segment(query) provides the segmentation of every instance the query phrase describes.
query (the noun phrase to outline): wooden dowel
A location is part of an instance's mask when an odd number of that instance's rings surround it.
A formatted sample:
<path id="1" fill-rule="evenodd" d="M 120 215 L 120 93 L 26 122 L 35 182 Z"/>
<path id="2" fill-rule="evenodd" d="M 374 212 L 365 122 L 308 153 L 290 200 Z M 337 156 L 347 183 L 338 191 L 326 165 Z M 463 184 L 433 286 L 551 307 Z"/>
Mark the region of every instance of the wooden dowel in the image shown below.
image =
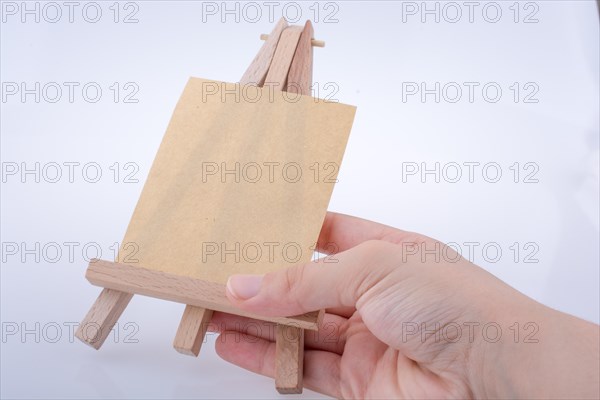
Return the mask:
<path id="1" fill-rule="evenodd" d="M 311 42 L 312 46 L 315 47 L 321 47 L 321 48 L 325 47 L 325 43 L 324 41 L 312 39 Z M 268 34 L 261 34 L 260 37 L 261 40 L 267 40 L 269 36 Z"/>

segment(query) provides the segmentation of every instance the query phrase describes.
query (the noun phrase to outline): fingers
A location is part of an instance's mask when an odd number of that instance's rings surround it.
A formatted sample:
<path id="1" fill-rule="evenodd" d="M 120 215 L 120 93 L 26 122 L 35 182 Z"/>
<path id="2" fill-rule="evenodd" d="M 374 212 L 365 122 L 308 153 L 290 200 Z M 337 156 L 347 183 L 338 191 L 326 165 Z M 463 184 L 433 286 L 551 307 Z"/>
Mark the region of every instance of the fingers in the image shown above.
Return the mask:
<path id="1" fill-rule="evenodd" d="M 215 343 L 215 348 L 218 355 L 225 360 L 243 368 L 262 375 L 273 377 L 275 368 L 275 343 L 273 342 L 235 331 L 225 331 L 220 334 Z"/>
<path id="2" fill-rule="evenodd" d="M 234 275 L 227 281 L 227 296 L 233 304 L 245 310 L 268 316 L 290 316 L 327 308 L 355 307 L 361 296 L 381 281 L 398 266 L 400 247 L 381 241 L 367 241 L 336 256 L 337 263 L 314 262 L 298 265 L 262 276 L 258 275 Z"/>
<path id="3" fill-rule="evenodd" d="M 331 212 L 327 212 L 320 234 L 317 245 L 318 251 L 325 254 L 333 254 L 347 250 L 369 240 L 382 240 L 394 243 L 400 243 L 404 238 L 414 237 L 416 234 L 398 229 L 371 221 L 347 215 Z"/>
<path id="4" fill-rule="evenodd" d="M 325 314 L 318 331 L 305 331 L 305 348 L 333 352 L 341 355 L 343 351 L 346 341 L 347 320 L 339 316 L 330 314 Z M 214 312 L 209 327 L 209 331 L 216 332 L 235 331 L 247 335 L 270 341 L 275 341 L 276 324 L 235 315 L 218 312 Z"/>
<path id="5" fill-rule="evenodd" d="M 242 334 L 238 332 L 224 331 L 216 341 L 216 350 L 219 356 L 225 360 L 253 372 L 271 377 L 275 376 L 275 343 L 259 338 Z M 308 388 L 337 398 L 341 397 L 339 390 L 340 380 L 340 368 L 341 356 L 330 352 L 315 350 L 310 350 L 304 352 L 304 386 Z"/>
<path id="6" fill-rule="evenodd" d="M 340 316 L 347 319 L 351 316 L 356 312 L 356 308 L 354 307 L 335 307 L 331 308 L 325 309 L 326 313 Z"/>

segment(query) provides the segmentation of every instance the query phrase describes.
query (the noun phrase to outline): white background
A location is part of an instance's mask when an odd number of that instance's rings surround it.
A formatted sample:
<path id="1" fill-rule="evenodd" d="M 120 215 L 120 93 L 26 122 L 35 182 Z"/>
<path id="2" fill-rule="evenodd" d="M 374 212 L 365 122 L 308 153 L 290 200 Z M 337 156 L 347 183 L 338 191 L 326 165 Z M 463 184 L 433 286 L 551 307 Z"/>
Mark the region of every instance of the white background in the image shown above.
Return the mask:
<path id="1" fill-rule="evenodd" d="M 468 8 L 458 1 L 463 16 L 452 24 L 457 9 L 439 3 L 440 21 L 433 15 L 409 14 L 416 3 L 374 2 L 302 3 L 301 25 L 308 18 L 315 20 L 315 37 L 326 41 L 325 49 L 315 49 L 314 78 L 320 97 L 331 95 L 340 101 L 358 106 L 355 122 L 329 209 L 370 219 L 461 245 L 464 255 L 539 302 L 597 323 L 599 319 L 599 219 L 598 212 L 599 58 L 598 9 L 594 1 L 540 1 L 520 4 L 516 23 L 513 1 L 496 3 L 503 13 L 495 24 L 495 8 L 481 1 L 469 22 Z M 64 164 L 62 180 L 54 184 L 30 174 L 2 175 L 1 392 L 2 398 L 116 398 L 277 397 L 272 380 L 239 369 L 219 359 L 214 352 L 212 335 L 198 359 L 182 356 L 170 348 L 183 305 L 136 296 L 118 322 L 118 340 L 112 335 L 100 351 L 94 351 L 69 337 L 68 325 L 80 321 L 100 291 L 85 280 L 84 244 L 92 257 L 96 243 L 105 258 L 112 258 L 112 244 L 121 240 L 172 111 L 189 76 L 236 82 L 260 47 L 259 34 L 269 32 L 285 5 L 279 2 L 273 14 L 259 1 L 260 15 L 238 3 L 240 13 L 208 15 L 200 2 L 137 2 L 133 7 L 120 3 L 117 24 L 111 2 L 101 2 L 102 15 L 98 23 L 86 22 L 81 13 L 86 2 L 79 3 L 69 23 L 68 9 L 60 2 L 63 18 L 52 24 L 56 10 L 39 3 L 40 23 L 31 15 L 12 14 L 4 1 L 1 30 L 1 151 L 3 174 L 16 164 L 19 168 L 79 162 L 71 184 Z M 479 161 L 472 184 L 465 168 L 458 184 L 429 175 L 402 176 L 407 165 L 443 166 Z M 50 104 L 54 91 L 36 103 L 33 95 L 7 94 L 11 82 L 33 88 L 36 82 L 79 82 L 70 103 L 66 85 L 61 100 Z M 456 103 L 447 102 L 453 91 L 436 103 L 433 95 L 402 97 L 407 82 L 426 83 L 428 88 L 454 81 L 463 87 L 463 97 Z M 80 167 L 89 162 L 99 163 L 103 174 L 98 183 L 87 183 Z M 103 89 L 98 103 L 83 99 L 81 86 L 93 81 Z M 483 98 L 481 88 L 490 81 L 500 86 L 503 95 L 494 103 Z M 497 183 L 486 182 L 496 174 L 482 175 L 482 165 L 497 162 L 503 174 Z M 136 184 L 123 182 L 127 162 L 139 167 Z M 123 103 L 126 82 L 135 84 L 137 103 Z M 537 166 L 536 183 L 524 183 L 527 162 Z M 524 103 L 526 82 L 538 88 L 534 103 Z M 472 103 L 463 82 L 478 82 Z M 503 250 L 500 257 L 482 252 L 485 245 Z M 63 253 L 55 263 L 53 253 L 49 243 L 57 243 Z M 110 86 L 117 81 L 121 90 L 117 104 Z M 133 10 L 138 23 L 123 23 L 124 16 Z M 116 184 L 111 166 L 117 161 L 121 172 Z M 511 166 L 517 161 L 521 170 L 517 184 Z M 65 242 L 77 242 L 72 260 Z M 514 102 L 513 82 L 520 86 L 520 97 Z M 39 242 L 38 254 L 23 254 L 23 248 L 34 249 Z M 476 242 L 473 254 L 468 254 L 467 242 Z M 287 7 L 288 17 L 296 19 L 294 8 Z M 446 178 L 453 178 L 455 170 L 446 169 Z M 524 257 L 535 250 L 531 264 Z M 529 14 L 537 22 L 523 23 Z M 515 263 L 514 242 L 520 250 Z M 307 390 L 303 397 L 318 396 Z M 333 12 L 328 24 L 322 19 Z"/>

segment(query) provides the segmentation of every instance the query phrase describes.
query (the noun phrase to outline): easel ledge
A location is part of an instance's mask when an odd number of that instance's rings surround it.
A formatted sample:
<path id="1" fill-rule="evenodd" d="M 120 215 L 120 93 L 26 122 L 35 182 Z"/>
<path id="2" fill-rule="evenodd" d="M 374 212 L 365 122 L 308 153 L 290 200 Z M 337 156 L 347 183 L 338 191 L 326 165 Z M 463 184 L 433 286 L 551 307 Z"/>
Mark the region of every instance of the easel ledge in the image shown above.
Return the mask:
<path id="1" fill-rule="evenodd" d="M 303 329 L 317 330 L 323 314 L 316 311 L 297 316 L 285 317 L 268 317 L 246 312 L 232 305 L 225 293 L 225 286 L 226 285 L 149 269 L 137 265 L 117 263 L 98 259 L 91 259 L 86 272 L 86 277 L 91 284 L 105 288 L 133 294 L 139 294 L 222 312 L 239 315 Z"/>

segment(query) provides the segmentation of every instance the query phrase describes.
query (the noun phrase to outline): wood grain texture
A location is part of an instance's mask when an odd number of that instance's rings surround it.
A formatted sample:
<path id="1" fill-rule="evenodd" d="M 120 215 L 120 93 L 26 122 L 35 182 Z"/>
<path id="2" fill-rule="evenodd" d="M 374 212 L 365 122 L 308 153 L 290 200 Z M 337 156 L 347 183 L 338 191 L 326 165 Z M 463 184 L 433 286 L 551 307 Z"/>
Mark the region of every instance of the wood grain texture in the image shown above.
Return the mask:
<path id="1" fill-rule="evenodd" d="M 313 28 L 309 19 L 305 25 L 298 42 L 289 70 L 287 81 L 287 92 L 297 93 L 305 95 L 311 95 L 311 90 L 313 71 L 313 51 L 311 41 L 313 34 Z"/>
<path id="2" fill-rule="evenodd" d="M 291 326 L 277 325 L 276 332 L 276 353 L 275 358 L 276 368 L 275 383 L 277 391 L 282 394 L 295 394 L 302 393 L 303 385 L 303 369 L 304 347 L 304 330 Z"/>
<path id="3" fill-rule="evenodd" d="M 303 31 L 303 27 L 291 26 L 283 30 L 280 38 L 263 86 L 273 86 L 275 90 L 285 91 L 289 69 L 293 59 L 298 42 Z"/>
<path id="4" fill-rule="evenodd" d="M 86 272 L 86 278 L 94 285 L 106 288 L 135 294 L 139 294 L 222 312 L 273 322 L 285 325 L 289 325 L 311 330 L 317 330 L 320 323 L 319 312 L 312 312 L 297 316 L 285 317 L 266 317 L 240 310 L 231 304 L 225 294 L 225 285 L 221 284 L 144 268 L 138 265 L 123 264 L 94 259 L 90 263 Z"/>
<path id="5" fill-rule="evenodd" d="M 239 83 L 246 84 L 254 84 L 258 86 L 262 86 L 266 77 L 278 44 L 281 34 L 288 25 L 285 18 L 281 18 L 278 22 L 266 41 L 261 48 L 243 75 Z"/>
<path id="6" fill-rule="evenodd" d="M 133 296 L 132 294 L 104 288 L 89 311 L 78 327 L 75 336 L 83 342 L 96 349 L 100 348 L 108 336 L 111 330 L 129 303 Z"/>
<path id="7" fill-rule="evenodd" d="M 186 305 L 185 309 L 176 334 L 173 344 L 174 348 L 179 352 L 183 354 L 197 357 L 200 351 L 207 329 L 212 317 L 213 311 L 203 308 L 194 306 Z"/>

